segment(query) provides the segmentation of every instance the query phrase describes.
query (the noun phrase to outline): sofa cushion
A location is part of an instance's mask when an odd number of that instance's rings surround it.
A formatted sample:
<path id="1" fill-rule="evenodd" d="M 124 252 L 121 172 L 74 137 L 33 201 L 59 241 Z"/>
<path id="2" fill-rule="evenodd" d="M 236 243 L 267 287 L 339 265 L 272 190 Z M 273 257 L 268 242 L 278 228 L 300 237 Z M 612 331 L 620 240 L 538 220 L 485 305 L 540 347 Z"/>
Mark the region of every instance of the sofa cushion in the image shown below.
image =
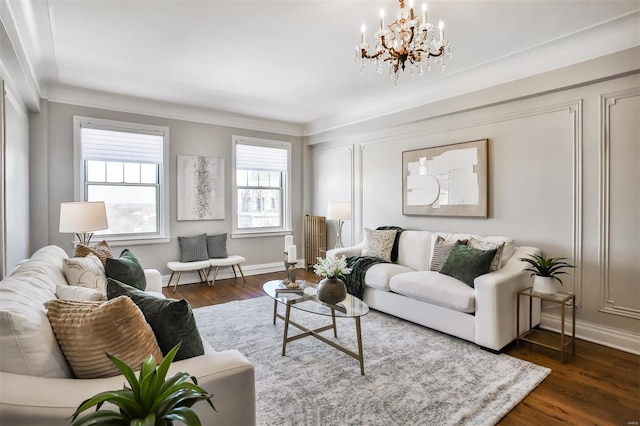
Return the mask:
<path id="1" fill-rule="evenodd" d="M 110 246 L 107 241 L 103 240 L 92 246 L 88 246 L 80 244 L 77 245 L 74 250 L 74 257 L 85 257 L 90 254 L 94 254 L 97 258 L 98 256 L 104 267 L 107 258 L 113 258 L 114 254 Z"/>
<path id="2" fill-rule="evenodd" d="M 136 370 L 150 354 L 159 362 L 163 359 L 153 333 L 139 308 L 127 297 L 121 297 L 105 302 L 89 302 L 54 300 L 46 303 L 47 315 L 65 356 L 71 367 L 76 378 L 90 378 L 109 377 L 121 374 L 119 370 L 108 358 L 106 354 L 115 356 Z"/>
<path id="3" fill-rule="evenodd" d="M 491 263 L 496 253 L 496 249 L 488 250 L 478 250 L 458 242 L 453 248 L 440 273 L 459 279 L 471 287 L 474 287 L 474 281 L 476 277 L 483 275 L 489 272 Z"/>
<path id="4" fill-rule="evenodd" d="M 0 358 L 0 370 L 6 372 L 43 377 L 62 378 L 72 377 L 72 373 L 59 347 L 46 315 L 45 302 L 56 298 L 56 285 L 67 285 L 62 269 L 62 262 L 68 255 L 58 246 L 47 246 L 39 250 L 26 262 L 21 264 L 13 274 L 3 280 L 0 286 L 0 347 L 2 351 Z"/>
<path id="5" fill-rule="evenodd" d="M 408 267 L 414 270 L 428 270 L 430 255 L 430 249 L 432 233 L 428 231 L 405 230 L 400 234 L 398 246 L 399 246 L 397 263 Z"/>
<path id="6" fill-rule="evenodd" d="M 102 262 L 92 253 L 85 257 L 76 257 L 63 260 L 63 272 L 66 278 L 67 282 L 70 286 L 79 286 L 94 289 L 106 294 L 106 274 Z"/>
<path id="7" fill-rule="evenodd" d="M 224 258 L 228 257 L 227 249 L 226 245 L 227 239 L 227 235 L 225 232 L 224 234 L 214 235 L 210 235 L 206 236 L 206 242 L 208 257 L 211 258 Z"/>
<path id="8" fill-rule="evenodd" d="M 392 277 L 401 274 L 414 271 L 410 268 L 399 264 L 385 263 L 380 263 L 372 266 L 367 270 L 365 277 L 365 285 L 383 291 L 390 291 L 389 283 Z"/>
<path id="9" fill-rule="evenodd" d="M 189 303 L 185 299 L 180 300 L 159 298 L 117 281 L 109 278 L 108 287 L 108 296 L 110 300 L 119 296 L 128 296 L 139 307 L 154 333 L 161 351 L 165 356 L 177 343 L 182 342 L 181 346 L 175 357 L 176 361 L 202 355 L 204 351 L 203 344 Z"/>
<path id="10" fill-rule="evenodd" d="M 386 261 L 391 261 L 391 253 L 394 244 L 397 231 L 395 230 L 373 230 L 365 228 L 364 246 L 362 250 L 362 255 L 365 256 L 377 257 Z"/>
<path id="11" fill-rule="evenodd" d="M 58 299 L 65 300 L 88 301 L 106 301 L 106 293 L 102 293 L 101 291 L 95 289 L 79 286 L 63 285 L 59 285 L 56 289 L 56 295 Z"/>
<path id="12" fill-rule="evenodd" d="M 146 279 L 143 267 L 142 266 L 135 255 L 129 249 L 124 249 L 118 259 L 107 259 L 105 269 L 107 277 L 114 279 L 139 289 L 143 291 L 146 287 Z"/>
<path id="13" fill-rule="evenodd" d="M 446 308 L 466 313 L 471 313 L 475 312 L 475 291 L 469 286 L 455 278 L 432 271 L 416 271 L 397 275 L 391 278 L 390 287 L 393 292 L 418 300 L 426 302 Z"/>

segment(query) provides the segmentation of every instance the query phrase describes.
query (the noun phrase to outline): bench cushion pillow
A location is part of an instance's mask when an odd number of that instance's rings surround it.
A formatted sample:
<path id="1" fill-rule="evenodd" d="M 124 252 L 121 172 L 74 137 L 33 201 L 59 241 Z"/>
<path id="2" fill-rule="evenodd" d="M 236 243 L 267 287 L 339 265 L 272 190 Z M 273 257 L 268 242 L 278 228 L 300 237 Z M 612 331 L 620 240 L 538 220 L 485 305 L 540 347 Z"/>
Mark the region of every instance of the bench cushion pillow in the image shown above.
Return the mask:
<path id="1" fill-rule="evenodd" d="M 182 341 L 181 346 L 174 360 L 186 359 L 204 354 L 203 344 L 190 305 L 186 300 L 162 299 L 151 295 L 113 279 L 108 279 L 107 295 L 110 300 L 119 296 L 128 296 L 139 307 L 154 333 L 161 351 L 165 355 L 177 344 Z"/>
<path id="2" fill-rule="evenodd" d="M 191 237 L 178 237 L 180 248 L 180 262 L 187 262 L 208 260 L 209 256 L 207 250 L 207 243 L 206 234 L 201 234 Z"/>
<path id="3" fill-rule="evenodd" d="M 227 234 L 225 233 L 223 234 L 206 236 L 206 242 L 208 257 L 211 258 L 224 258 L 228 257 L 227 248 L 226 249 Z"/>

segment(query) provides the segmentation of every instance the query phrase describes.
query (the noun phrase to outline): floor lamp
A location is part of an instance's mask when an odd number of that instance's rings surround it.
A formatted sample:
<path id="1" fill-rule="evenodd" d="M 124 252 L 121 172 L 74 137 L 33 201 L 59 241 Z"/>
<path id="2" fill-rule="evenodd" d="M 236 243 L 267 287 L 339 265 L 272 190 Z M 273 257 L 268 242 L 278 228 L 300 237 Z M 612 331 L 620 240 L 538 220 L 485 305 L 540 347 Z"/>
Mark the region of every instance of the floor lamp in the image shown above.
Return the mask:
<path id="1" fill-rule="evenodd" d="M 80 243 L 88 246 L 94 231 L 108 229 L 108 224 L 106 212 L 105 203 L 101 201 L 99 202 L 63 202 L 60 206 L 60 217 L 59 232 L 64 233 L 75 233 Z"/>
<path id="2" fill-rule="evenodd" d="M 337 240 L 334 248 L 343 248 L 342 237 L 342 227 L 345 220 L 351 220 L 351 203 L 347 202 L 329 202 L 328 204 L 326 220 L 333 220 L 337 222 Z"/>

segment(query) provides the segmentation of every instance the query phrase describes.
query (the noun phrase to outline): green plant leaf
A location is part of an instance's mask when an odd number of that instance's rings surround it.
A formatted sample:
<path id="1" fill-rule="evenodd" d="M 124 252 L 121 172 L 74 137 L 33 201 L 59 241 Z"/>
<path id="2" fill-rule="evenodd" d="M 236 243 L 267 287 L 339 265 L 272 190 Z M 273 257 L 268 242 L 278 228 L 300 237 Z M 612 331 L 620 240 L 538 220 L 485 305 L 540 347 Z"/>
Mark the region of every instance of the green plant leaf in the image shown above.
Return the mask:
<path id="1" fill-rule="evenodd" d="M 104 425 L 110 425 L 117 426 L 124 425 L 128 425 L 131 423 L 119 413 L 103 410 L 105 411 L 97 411 L 86 415 L 76 420 L 72 423 L 72 426 L 81 426 Z"/>
<path id="2" fill-rule="evenodd" d="M 120 408 L 122 408 L 126 411 L 139 409 L 140 408 L 137 402 L 132 397 L 128 390 L 122 390 L 118 391 L 108 391 L 102 392 L 89 399 L 86 400 L 81 403 L 72 416 L 73 421 L 82 412 L 96 405 L 98 411 L 104 402 L 108 402 L 112 403 Z"/>
<path id="3" fill-rule="evenodd" d="M 201 426 L 201 423 L 197 415 L 191 408 L 185 407 L 179 407 L 172 411 L 172 412 L 165 416 L 166 419 L 174 421 L 180 421 L 187 425 L 192 426 Z"/>
<path id="4" fill-rule="evenodd" d="M 116 357 L 109 354 L 107 354 L 110 361 L 121 371 L 123 375 L 126 379 L 130 386 L 132 391 L 133 391 L 134 395 L 139 394 L 139 385 L 134 372 L 132 368 L 127 365 L 127 364 Z"/>

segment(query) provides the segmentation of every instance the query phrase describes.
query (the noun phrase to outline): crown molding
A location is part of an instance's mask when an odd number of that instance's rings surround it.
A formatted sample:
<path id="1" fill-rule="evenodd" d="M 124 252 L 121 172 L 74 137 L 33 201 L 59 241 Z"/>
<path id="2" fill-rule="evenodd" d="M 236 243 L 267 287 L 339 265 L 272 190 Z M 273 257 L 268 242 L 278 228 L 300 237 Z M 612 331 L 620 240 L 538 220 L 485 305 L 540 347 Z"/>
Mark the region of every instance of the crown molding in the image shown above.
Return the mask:
<path id="1" fill-rule="evenodd" d="M 640 9 L 630 13 L 568 35 L 477 66 L 445 75 L 424 86 L 420 89 L 402 93 L 396 100 L 390 99 L 382 103 L 372 103 L 366 107 L 351 111 L 345 111 L 307 123 L 304 127 L 305 136 L 311 137 L 312 143 L 329 140 L 321 134 L 326 133 L 329 138 L 331 133 L 369 121 L 398 114 L 423 106 L 508 83 L 532 77 L 592 60 L 640 46 Z M 551 90 L 561 87 L 559 83 L 568 86 L 576 83 L 602 77 L 593 76 L 607 66 L 594 64 L 594 69 L 573 76 L 571 81 L 550 80 L 543 83 Z M 617 66 L 609 61 L 608 67 Z M 635 69 L 639 65 L 635 56 Z"/>
<path id="2" fill-rule="evenodd" d="M 208 124 L 301 137 L 303 129 L 300 124 L 264 119 L 182 104 L 166 102 L 75 87 L 55 84 L 48 87 L 46 92 L 42 97 L 50 102 L 60 103 L 129 113 Z"/>

